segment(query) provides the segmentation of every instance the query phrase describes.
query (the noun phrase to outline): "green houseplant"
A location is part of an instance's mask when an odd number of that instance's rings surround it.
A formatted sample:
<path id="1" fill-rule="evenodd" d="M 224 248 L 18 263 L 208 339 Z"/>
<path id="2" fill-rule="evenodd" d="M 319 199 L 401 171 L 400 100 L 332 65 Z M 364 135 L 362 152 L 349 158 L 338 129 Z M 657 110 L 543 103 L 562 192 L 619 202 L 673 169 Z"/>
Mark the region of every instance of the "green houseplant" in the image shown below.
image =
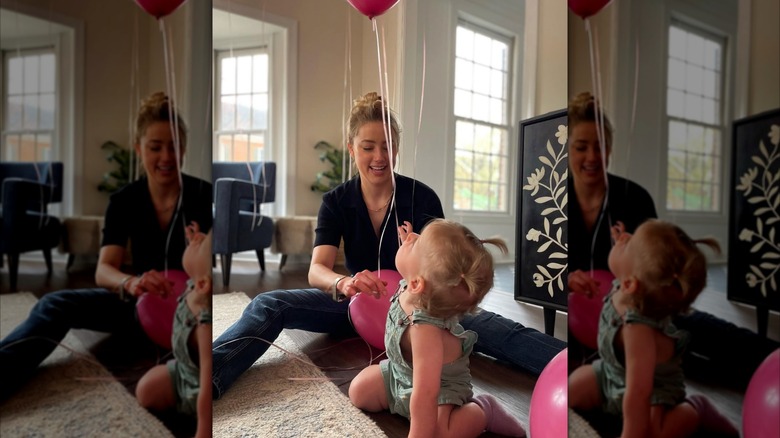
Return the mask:
<path id="1" fill-rule="evenodd" d="M 324 193 L 336 187 L 344 181 L 343 168 L 344 153 L 342 149 L 336 147 L 325 141 L 319 141 L 313 148 L 321 151 L 319 158 L 321 162 L 326 162 L 330 164 L 330 169 L 316 173 L 316 181 L 310 186 L 312 191 Z"/>
<path id="2" fill-rule="evenodd" d="M 98 186 L 98 190 L 110 194 L 114 193 L 126 185 L 130 182 L 130 164 L 133 158 L 133 154 L 131 150 L 122 147 L 112 141 L 107 141 L 101 145 L 101 149 L 107 152 L 106 159 L 111 163 L 115 163 L 115 169 L 111 171 L 107 172 L 103 175 L 103 180 Z"/>

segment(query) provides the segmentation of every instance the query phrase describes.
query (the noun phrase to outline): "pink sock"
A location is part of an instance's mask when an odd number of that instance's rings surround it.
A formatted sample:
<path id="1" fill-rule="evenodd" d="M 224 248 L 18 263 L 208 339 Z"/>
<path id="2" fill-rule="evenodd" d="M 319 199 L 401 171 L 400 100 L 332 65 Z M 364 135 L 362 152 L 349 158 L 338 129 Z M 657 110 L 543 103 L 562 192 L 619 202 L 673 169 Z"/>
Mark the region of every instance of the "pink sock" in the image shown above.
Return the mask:
<path id="1" fill-rule="evenodd" d="M 503 435 L 515 437 L 525 437 L 526 433 L 521 423 L 502 407 L 499 401 L 493 396 L 486 394 L 482 394 L 471 399 L 484 411 L 486 418 L 486 430 L 492 432 Z"/>
<path id="2" fill-rule="evenodd" d="M 738 437 L 739 433 L 737 429 L 730 420 L 721 414 L 708 398 L 702 395 L 687 396 L 686 401 L 692 405 L 697 412 L 700 418 L 699 425 L 699 430 L 713 434 L 717 434 L 721 436 Z"/>

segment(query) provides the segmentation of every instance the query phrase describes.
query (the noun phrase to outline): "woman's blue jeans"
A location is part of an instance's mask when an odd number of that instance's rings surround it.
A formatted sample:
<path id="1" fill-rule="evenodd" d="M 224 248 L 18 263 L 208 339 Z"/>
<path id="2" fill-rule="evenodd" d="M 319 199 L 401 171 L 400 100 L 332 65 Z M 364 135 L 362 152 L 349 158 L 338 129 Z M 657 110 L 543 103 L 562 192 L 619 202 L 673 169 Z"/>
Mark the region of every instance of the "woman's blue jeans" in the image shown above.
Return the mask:
<path id="1" fill-rule="evenodd" d="M 348 319 L 348 301 L 338 303 L 333 301 L 329 295 L 317 289 L 296 289 L 271 291 L 257 295 L 244 311 L 240 319 L 227 329 L 213 344 L 213 398 L 220 398 L 238 377 L 269 349 L 269 344 L 257 339 L 258 337 L 273 343 L 283 329 L 297 329 L 320 333 L 335 333 L 354 332 Z M 565 342 L 519 324 L 491 312 L 483 311 L 475 315 L 469 315 L 460 323 L 467 329 L 475 331 L 479 336 L 475 351 L 491 356 L 499 360 L 508 362 L 535 375 L 539 375 L 548 362 L 566 346 Z"/>
<path id="2" fill-rule="evenodd" d="M 137 321 L 134 302 L 123 301 L 115 294 L 103 289 L 79 289 L 77 290 L 66 290 L 50 293 L 44 296 L 35 304 L 28 318 L 0 342 L 0 378 L 3 382 L 0 386 L 0 400 L 4 399 L 14 392 L 35 374 L 38 366 L 57 346 L 71 328 L 76 328 L 115 333 L 143 333 Z"/>

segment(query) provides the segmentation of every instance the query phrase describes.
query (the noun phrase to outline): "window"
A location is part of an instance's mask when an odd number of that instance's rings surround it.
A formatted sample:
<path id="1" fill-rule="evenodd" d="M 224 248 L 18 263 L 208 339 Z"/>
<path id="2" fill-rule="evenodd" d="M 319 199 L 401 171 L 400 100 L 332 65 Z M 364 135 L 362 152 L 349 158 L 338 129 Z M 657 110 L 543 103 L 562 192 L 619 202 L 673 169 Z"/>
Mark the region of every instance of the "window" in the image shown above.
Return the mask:
<path id="1" fill-rule="evenodd" d="M 455 156 L 453 209 L 460 211 L 491 212 L 509 213 L 509 188 L 510 170 L 509 149 L 511 94 L 510 89 L 512 40 L 470 23 L 461 21 L 457 27 L 456 39 L 454 102 L 455 134 Z"/>
<path id="2" fill-rule="evenodd" d="M 56 146 L 54 143 L 57 138 L 56 113 L 57 91 L 56 82 L 56 60 L 54 48 L 26 50 L 11 50 L 3 52 L 3 63 L 5 74 L 4 95 L 3 146 L 3 159 L 10 161 L 51 161 L 56 154 L 52 153 Z"/>
<path id="3" fill-rule="evenodd" d="M 689 26 L 673 22 L 669 28 L 667 88 L 667 105 L 666 110 L 668 133 L 667 189 L 666 206 L 668 210 L 703 212 L 719 212 L 721 208 L 722 172 L 722 141 L 724 133 L 722 109 L 724 43 L 721 39 Z"/>
<path id="4" fill-rule="evenodd" d="M 264 160 L 266 143 L 269 136 L 269 110 L 270 106 L 269 83 L 269 57 L 265 48 L 217 51 L 218 93 L 217 118 L 213 156 L 215 161 L 234 161 L 243 162 Z"/>

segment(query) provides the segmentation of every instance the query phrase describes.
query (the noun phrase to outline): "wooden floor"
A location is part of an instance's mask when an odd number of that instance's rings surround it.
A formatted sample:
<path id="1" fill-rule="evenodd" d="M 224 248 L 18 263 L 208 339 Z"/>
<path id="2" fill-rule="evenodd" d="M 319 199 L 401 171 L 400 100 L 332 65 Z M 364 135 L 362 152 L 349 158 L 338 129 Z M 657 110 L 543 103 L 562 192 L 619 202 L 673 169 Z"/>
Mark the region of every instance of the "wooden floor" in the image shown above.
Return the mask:
<path id="1" fill-rule="evenodd" d="M 511 412 L 527 425 L 530 400 L 536 379 L 507 365 L 476 354 L 472 359 L 475 393 L 487 392 L 497 396 Z M 370 361 L 368 351 L 363 341 L 338 339 L 323 335 L 293 331 L 292 337 L 317 365 L 322 367 L 351 368 L 343 371 L 325 371 L 346 394 L 350 380 Z M 137 345 L 129 349 L 121 341 L 80 329 L 77 334 L 90 348 L 102 363 L 132 391 L 141 375 L 153 364 L 164 360 L 154 346 L 147 344 Z M 267 263 L 267 272 L 260 273 L 256 261 L 234 261 L 229 287 L 221 287 L 221 271 L 217 269 L 214 276 L 215 293 L 242 291 L 251 297 L 271 289 L 308 288 L 306 264 L 290 264 L 279 273 L 278 265 L 272 262 Z M 39 297 L 51 291 L 86 287 L 94 287 L 94 264 L 84 263 L 66 273 L 63 260 L 55 261 L 53 275 L 47 276 L 43 261 L 28 261 L 21 262 L 17 289 L 32 292 Z M 512 269 L 508 266 L 498 266 L 496 287 L 483 302 L 483 307 L 541 331 L 544 326 L 541 308 L 513 301 L 512 292 Z M 717 267 L 711 274 L 712 283 L 695 303 L 695 307 L 752 330 L 756 329 L 755 311 L 750 307 L 728 302 L 725 293 L 725 272 L 720 279 Z M 734 423 L 740 423 L 742 394 L 732 389 L 717 387 L 693 381 L 688 384 L 692 391 L 707 394 Z M 370 415 L 390 437 L 406 436 L 409 422 L 398 416 L 383 413 Z M 182 418 L 160 416 L 176 436 L 186 436 L 191 433 Z M 769 323 L 769 337 L 780 341 L 780 315 L 771 312 Z M 559 312 L 556 319 L 555 336 L 566 341 L 566 315 Z M 6 265 L 0 272 L 0 293 L 10 293 L 8 270 Z"/>

